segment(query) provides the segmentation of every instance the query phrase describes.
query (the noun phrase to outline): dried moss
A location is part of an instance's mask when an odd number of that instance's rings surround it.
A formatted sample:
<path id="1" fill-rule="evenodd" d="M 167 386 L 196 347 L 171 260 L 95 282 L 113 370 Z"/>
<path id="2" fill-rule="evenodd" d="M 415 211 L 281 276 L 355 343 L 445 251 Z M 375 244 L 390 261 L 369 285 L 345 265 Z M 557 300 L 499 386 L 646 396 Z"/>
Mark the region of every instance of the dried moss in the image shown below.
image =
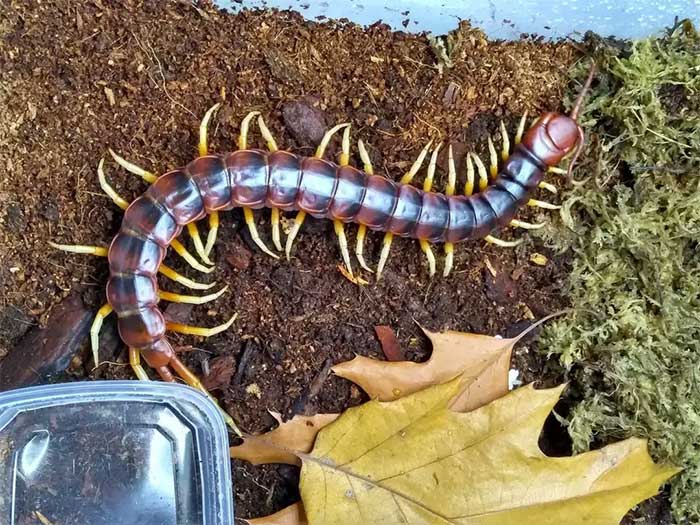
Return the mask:
<path id="1" fill-rule="evenodd" d="M 577 313 L 549 327 L 542 340 L 548 353 L 557 355 L 570 370 L 573 394 L 581 399 L 569 418 L 569 431 L 578 452 L 599 443 L 632 435 L 649 438 L 655 457 L 683 466 L 686 470 L 674 479 L 671 490 L 673 512 L 677 523 L 700 523 L 700 39 L 690 23 L 682 23 L 664 36 L 636 42 L 624 50 L 609 48 L 600 53 L 601 71 L 583 117 L 591 140 L 583 165 L 576 172 L 588 179 L 568 194 L 562 214 L 563 227 L 549 239 L 556 247 L 575 251 L 569 291 Z M 585 63 L 574 74 L 579 79 L 586 75 Z"/>

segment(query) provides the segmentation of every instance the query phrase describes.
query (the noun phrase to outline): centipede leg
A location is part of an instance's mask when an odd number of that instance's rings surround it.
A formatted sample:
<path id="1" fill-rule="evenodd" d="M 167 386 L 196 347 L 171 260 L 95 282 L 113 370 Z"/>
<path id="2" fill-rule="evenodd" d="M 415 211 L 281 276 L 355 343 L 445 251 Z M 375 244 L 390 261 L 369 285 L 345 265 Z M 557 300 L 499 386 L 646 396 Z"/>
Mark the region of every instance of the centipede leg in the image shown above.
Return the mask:
<path id="1" fill-rule="evenodd" d="M 501 143 L 501 161 L 505 162 L 508 158 L 510 154 L 510 140 L 504 123 L 501 119 L 500 123 Z"/>
<path id="2" fill-rule="evenodd" d="M 300 210 L 295 217 L 293 225 L 287 237 L 285 245 L 285 252 L 287 260 L 290 260 L 291 251 L 293 243 L 301 228 L 306 217 L 306 212 Z"/>
<path id="3" fill-rule="evenodd" d="M 272 240 L 275 247 L 279 252 L 283 250 L 281 243 L 280 228 L 280 211 L 276 208 L 271 208 L 271 215 Z M 262 116 L 258 116 L 258 124 L 261 134 L 266 142 L 269 151 L 274 152 L 278 150 L 277 144 L 269 129 L 266 125 Z"/>
<path id="4" fill-rule="evenodd" d="M 334 229 L 338 240 L 342 258 L 344 263 L 351 278 L 354 278 L 351 264 L 346 235 L 345 236 L 344 223 L 340 220 L 336 219 L 334 222 Z M 339 165 L 342 166 L 347 166 L 349 163 L 350 151 L 350 126 L 346 126 L 344 130 Z"/>
<path id="5" fill-rule="evenodd" d="M 99 332 L 103 324 L 105 318 L 112 313 L 113 309 L 111 305 L 108 302 L 99 309 L 94 319 L 90 329 L 90 334 L 91 348 L 95 365 L 95 367 L 99 366 L 99 357 L 98 353 L 99 347 Z"/>
<path id="6" fill-rule="evenodd" d="M 551 210 L 556 210 L 561 209 L 561 205 L 556 205 L 543 201 L 534 199 L 530 199 L 527 203 L 528 206 Z"/>
<path id="7" fill-rule="evenodd" d="M 159 273 L 180 284 L 191 289 L 202 290 L 206 290 L 214 287 L 217 283 L 199 283 L 180 274 L 171 268 L 163 264 L 159 268 Z"/>
<path id="8" fill-rule="evenodd" d="M 456 182 L 456 168 L 454 159 L 452 146 L 450 145 L 448 149 L 448 181 L 445 193 L 448 197 L 454 195 Z M 453 243 L 446 242 L 444 246 L 445 258 L 445 265 L 443 271 L 443 276 L 447 277 L 453 268 L 454 252 L 454 247 Z"/>
<path id="9" fill-rule="evenodd" d="M 487 140 L 489 152 L 489 174 L 490 180 L 494 180 L 498 174 L 498 158 L 495 147 L 493 141 L 489 135 Z"/>
<path id="10" fill-rule="evenodd" d="M 491 236 L 493 235 L 488 235 L 483 239 L 487 242 L 501 247 L 514 247 L 519 245 L 524 241 L 521 239 L 511 241 L 507 241 Z"/>
<path id="11" fill-rule="evenodd" d="M 521 119 L 518 126 L 515 137 L 515 143 L 516 145 L 520 144 L 524 133 L 527 119 L 527 111 L 526 111 L 521 118 Z"/>
<path id="12" fill-rule="evenodd" d="M 252 239 L 255 244 L 265 253 L 276 259 L 280 258 L 266 246 L 260 237 L 256 225 L 253 210 L 247 207 L 243 207 L 244 218 Z M 240 131 L 238 139 L 238 147 L 241 151 L 247 148 L 247 140 L 250 124 L 253 118 L 261 116 L 259 111 L 252 111 L 245 116 L 240 125 Z M 262 119 L 257 120 L 263 135 L 267 132 L 268 147 L 270 144 L 269 139 L 271 139 L 276 149 L 276 145 Z"/>
<path id="13" fill-rule="evenodd" d="M 108 248 L 104 247 L 87 245 L 72 245 L 60 244 L 49 241 L 48 244 L 52 247 L 59 250 L 72 253 L 85 254 L 98 256 L 103 257 L 107 257 L 108 253 Z"/>
<path id="14" fill-rule="evenodd" d="M 214 211 L 208 216 L 209 227 L 206 244 L 202 248 L 202 253 L 199 254 L 201 259 L 207 264 L 212 264 L 209 257 L 217 238 L 219 222 L 218 211 Z M 200 124 L 199 131 L 199 137 L 198 150 L 199 156 L 204 156 L 208 155 L 208 143 L 207 139 L 209 122 L 211 118 L 216 112 L 220 108 L 221 104 L 217 103 L 206 112 Z M 193 236 L 194 245 L 198 250 L 197 242 Z M 188 226 L 188 231 L 192 232 Z M 197 231 L 197 238 L 199 236 Z M 201 241 L 198 243 L 201 245 Z"/>
<path id="15" fill-rule="evenodd" d="M 207 267 L 198 262 L 187 250 L 181 242 L 174 238 L 170 245 L 176 253 L 182 257 L 187 263 L 195 269 L 203 273 L 211 273 L 214 269 L 214 267 Z"/>
<path id="16" fill-rule="evenodd" d="M 373 272 L 366 263 L 363 256 L 364 246 L 364 241 L 367 229 L 366 225 L 360 223 L 356 237 L 356 257 L 361 267 L 372 274 Z M 373 175 L 374 173 L 373 167 L 371 160 L 362 140 L 358 140 L 358 148 L 364 171 L 369 175 Z"/>
<path id="17" fill-rule="evenodd" d="M 409 171 L 404 174 L 400 180 L 400 183 L 405 184 L 410 184 L 418 171 L 419 171 L 434 141 L 431 139 L 422 150 L 417 158 L 414 162 Z M 393 238 L 393 233 L 387 232 L 384 236 L 382 243 L 382 249 L 380 254 L 380 258 L 377 269 L 377 281 L 379 281 L 384 268 L 388 259 Z"/>
<path id="18" fill-rule="evenodd" d="M 476 166 L 479 177 L 479 184 L 478 182 L 479 191 L 485 190 L 488 185 L 488 177 L 486 168 L 484 164 L 477 154 L 472 154 L 472 157 Z"/>
<path id="19" fill-rule="evenodd" d="M 199 233 L 198 228 L 195 222 L 190 222 L 192 223 L 187 224 L 187 230 L 190 237 L 192 239 L 195 250 L 201 261 L 209 265 L 213 264 L 211 260 L 206 256 L 205 248 Z"/>
<path id="20" fill-rule="evenodd" d="M 104 159 L 100 159 L 97 170 L 98 178 L 100 186 L 104 192 L 118 207 L 124 210 L 128 207 L 129 203 L 118 194 L 114 188 L 110 185 L 106 179 L 104 172 Z"/>
<path id="21" fill-rule="evenodd" d="M 539 188 L 547 191 L 553 194 L 557 194 L 558 192 L 557 188 L 553 185 L 544 181 L 541 181 L 538 185 Z"/>
<path id="22" fill-rule="evenodd" d="M 423 187 L 423 192 L 429 192 L 432 188 L 437 161 L 438 154 L 443 144 L 438 144 L 432 153 Z M 424 239 L 419 239 L 419 243 L 422 250 L 426 256 L 428 264 L 430 277 L 432 278 L 436 271 L 436 261 L 429 242 Z"/>
<path id="23" fill-rule="evenodd" d="M 163 300 L 175 303 L 196 304 L 204 304 L 215 300 L 225 293 L 229 286 L 226 286 L 217 292 L 203 296 L 197 296 L 185 295 L 163 291 L 161 289 L 158 293 L 161 300 Z"/>
<path id="24" fill-rule="evenodd" d="M 228 426 L 240 437 L 242 434 L 231 416 L 226 412 L 225 412 L 216 399 L 204 386 L 196 375 L 177 358 L 177 356 L 172 356 L 169 365 L 175 372 L 185 383 L 207 395 L 212 400 L 219 410 Z"/>
<path id="25" fill-rule="evenodd" d="M 469 196 L 473 195 L 474 187 L 474 181 L 475 175 L 474 164 L 472 160 L 472 156 L 471 152 L 466 155 L 466 180 L 464 188 L 464 195 Z"/>
<path id="26" fill-rule="evenodd" d="M 178 323 L 166 322 L 166 328 L 171 331 L 178 333 L 190 335 L 195 335 L 203 337 L 210 337 L 226 330 L 233 324 L 237 317 L 235 313 L 227 322 L 217 326 L 209 328 L 180 324 Z"/>
<path id="27" fill-rule="evenodd" d="M 530 223 L 514 219 L 509 223 L 510 226 L 528 230 L 536 230 L 544 227 L 547 223 Z"/>
<path id="28" fill-rule="evenodd" d="M 139 380 L 146 381 L 150 381 L 150 379 L 146 373 L 141 363 L 140 352 L 137 348 L 129 347 L 129 359 L 130 365 L 133 371 Z"/>
<path id="29" fill-rule="evenodd" d="M 110 148 L 108 148 L 109 153 L 118 165 L 119 165 L 127 171 L 140 177 L 149 184 L 153 183 L 157 179 L 156 175 L 126 160 L 117 154 Z"/>

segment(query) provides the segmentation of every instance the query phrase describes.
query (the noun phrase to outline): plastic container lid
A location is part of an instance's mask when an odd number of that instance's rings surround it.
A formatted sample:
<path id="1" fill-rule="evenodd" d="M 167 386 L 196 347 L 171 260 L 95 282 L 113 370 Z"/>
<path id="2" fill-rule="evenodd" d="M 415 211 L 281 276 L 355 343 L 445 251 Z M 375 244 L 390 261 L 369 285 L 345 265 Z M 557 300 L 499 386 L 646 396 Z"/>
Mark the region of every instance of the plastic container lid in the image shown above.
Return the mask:
<path id="1" fill-rule="evenodd" d="M 32 387 L 0 394 L 0 523 L 12 525 L 38 524 L 79 525 L 233 525 L 232 487 L 226 426 L 216 406 L 200 392 L 183 385 L 135 381 L 97 381 Z"/>

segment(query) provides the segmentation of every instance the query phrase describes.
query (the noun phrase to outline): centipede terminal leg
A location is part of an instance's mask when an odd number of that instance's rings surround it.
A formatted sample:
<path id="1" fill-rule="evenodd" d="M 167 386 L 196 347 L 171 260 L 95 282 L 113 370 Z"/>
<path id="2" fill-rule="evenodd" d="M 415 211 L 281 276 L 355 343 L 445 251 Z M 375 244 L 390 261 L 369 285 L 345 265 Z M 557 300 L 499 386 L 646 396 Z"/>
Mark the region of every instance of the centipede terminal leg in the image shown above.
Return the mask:
<path id="1" fill-rule="evenodd" d="M 400 180 L 400 184 L 410 184 L 418 171 L 419 171 L 434 141 L 431 139 L 422 150 L 412 165 L 408 172 L 405 173 Z M 393 240 L 393 234 L 390 232 L 386 232 L 383 238 L 380 256 L 377 268 L 377 281 L 379 281 L 389 257 L 391 247 Z"/>

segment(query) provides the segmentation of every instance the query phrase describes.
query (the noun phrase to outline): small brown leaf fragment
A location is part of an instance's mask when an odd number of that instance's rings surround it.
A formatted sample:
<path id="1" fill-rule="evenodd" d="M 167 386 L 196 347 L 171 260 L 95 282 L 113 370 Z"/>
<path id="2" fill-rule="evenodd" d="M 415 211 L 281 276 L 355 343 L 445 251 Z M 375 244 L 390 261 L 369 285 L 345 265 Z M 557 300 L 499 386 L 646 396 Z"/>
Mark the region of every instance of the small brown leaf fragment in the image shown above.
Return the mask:
<path id="1" fill-rule="evenodd" d="M 442 101 L 444 106 L 449 108 L 453 107 L 458 98 L 458 94 L 460 90 L 460 85 L 454 82 L 450 82 L 444 93 Z"/>
<path id="2" fill-rule="evenodd" d="M 260 435 L 246 435 L 241 445 L 230 447 L 230 454 L 232 458 L 241 459 L 257 465 L 267 463 L 284 463 L 292 465 L 301 465 L 301 461 L 294 452 L 307 453 L 312 449 L 317 434 L 321 429 L 337 419 L 340 414 L 319 414 L 312 416 L 297 415 L 289 421 L 283 422 L 279 413 L 270 412 L 272 416 L 278 421 L 279 426 L 271 431 Z"/>
<path id="3" fill-rule="evenodd" d="M 210 391 L 217 390 L 230 385 L 235 369 L 235 359 L 231 356 L 220 356 L 210 361 L 209 367 L 209 373 L 202 378 L 202 382 L 205 388 Z"/>
<path id="4" fill-rule="evenodd" d="M 116 102 L 113 90 L 105 86 L 104 88 L 104 92 L 107 99 L 110 105 L 110 106 L 114 106 Z"/>
<path id="5" fill-rule="evenodd" d="M 300 501 L 281 510 L 274 514 L 265 517 L 243 520 L 250 525 L 307 525 L 307 521 L 303 506 Z"/>
<path id="6" fill-rule="evenodd" d="M 402 350 L 394 332 L 390 326 L 382 325 L 373 327 L 380 342 L 382 350 L 388 361 L 405 361 L 405 356 Z"/>

